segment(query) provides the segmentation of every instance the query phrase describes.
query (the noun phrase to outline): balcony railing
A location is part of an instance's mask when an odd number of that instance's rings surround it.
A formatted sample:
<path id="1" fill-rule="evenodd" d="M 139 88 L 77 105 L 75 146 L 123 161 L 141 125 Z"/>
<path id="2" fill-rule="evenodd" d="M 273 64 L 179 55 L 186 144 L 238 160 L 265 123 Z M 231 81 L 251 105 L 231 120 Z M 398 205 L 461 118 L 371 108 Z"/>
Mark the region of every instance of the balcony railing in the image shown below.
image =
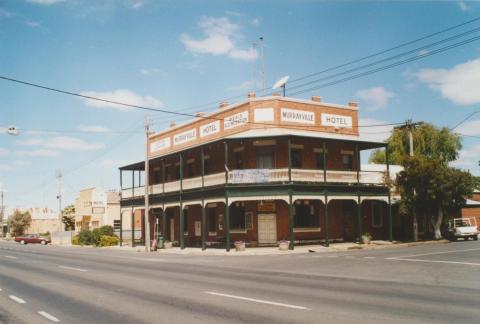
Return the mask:
<path id="1" fill-rule="evenodd" d="M 385 181 L 385 173 L 378 171 L 359 171 L 348 171 L 326 170 L 326 182 L 324 178 L 325 174 L 323 170 L 295 169 L 291 169 L 291 178 L 293 182 L 310 183 L 345 183 L 350 184 L 357 183 L 375 185 L 383 185 Z M 232 170 L 227 173 L 228 184 L 246 184 L 287 183 L 289 180 L 289 175 L 287 167 L 280 169 L 258 169 Z M 149 189 L 149 194 L 160 194 L 180 191 L 180 180 L 176 180 L 160 184 L 151 185 Z M 203 187 L 210 187 L 225 184 L 225 172 L 203 176 Z M 195 177 L 182 180 L 182 189 L 186 190 L 202 188 L 202 177 Z M 145 187 L 135 187 L 132 193 L 132 188 L 122 189 L 122 199 L 145 196 Z"/>

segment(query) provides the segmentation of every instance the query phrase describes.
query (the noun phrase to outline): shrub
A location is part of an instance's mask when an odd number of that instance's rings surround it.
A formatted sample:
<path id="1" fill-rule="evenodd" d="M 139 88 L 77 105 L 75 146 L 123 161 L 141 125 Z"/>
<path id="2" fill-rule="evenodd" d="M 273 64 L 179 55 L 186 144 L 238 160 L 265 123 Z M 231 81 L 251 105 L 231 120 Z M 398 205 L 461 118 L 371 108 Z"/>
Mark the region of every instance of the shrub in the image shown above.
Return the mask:
<path id="1" fill-rule="evenodd" d="M 78 235 L 78 241 L 80 245 L 90 245 L 94 244 L 93 235 L 93 233 L 89 230 L 86 229 L 81 231 L 80 232 Z"/>
<path id="2" fill-rule="evenodd" d="M 110 226 L 106 225 L 99 228 L 97 228 L 92 231 L 93 241 L 92 243 L 97 246 L 100 245 L 101 237 L 104 236 L 114 236 L 114 231 L 112 226 Z"/>
<path id="3" fill-rule="evenodd" d="M 117 236 L 113 236 L 103 235 L 100 239 L 100 246 L 104 247 L 107 246 L 113 246 L 118 245 L 119 241 L 119 240 Z"/>
<path id="4" fill-rule="evenodd" d="M 71 241 L 72 245 L 79 245 L 79 235 L 74 235 L 76 236 L 73 236 Z"/>

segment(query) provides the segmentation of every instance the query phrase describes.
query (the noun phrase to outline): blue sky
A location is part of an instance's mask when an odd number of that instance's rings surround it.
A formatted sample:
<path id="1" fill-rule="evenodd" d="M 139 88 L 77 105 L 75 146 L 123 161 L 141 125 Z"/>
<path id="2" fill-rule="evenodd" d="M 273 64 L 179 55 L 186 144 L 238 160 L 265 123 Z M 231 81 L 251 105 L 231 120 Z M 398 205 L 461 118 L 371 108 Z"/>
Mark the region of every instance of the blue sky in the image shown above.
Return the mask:
<path id="1" fill-rule="evenodd" d="M 480 3 L 464 1 L 375 2 L 363 1 L 176 1 L 120 0 L 116 1 L 46 0 L 0 0 L 0 75 L 115 100 L 169 110 L 194 113 L 216 109 L 216 104 L 202 107 L 187 108 L 245 94 L 255 88 L 260 89 L 258 47 L 253 46 L 261 35 L 265 40 L 265 66 L 267 87 L 284 74 L 294 79 L 397 45 L 480 16 Z M 109 106 L 0 80 L 0 127 L 15 125 L 22 131 L 15 137 L 0 133 L 0 188 L 5 191 L 7 205 L 57 207 L 55 170 L 63 171 L 64 203 L 72 203 L 81 187 L 119 188 L 118 166 L 143 159 L 143 126 L 145 112 Z M 357 99 L 360 103 L 360 125 L 400 122 L 410 118 L 450 127 L 480 108 L 480 40 L 455 49 L 362 78 L 300 94 L 301 99 L 320 94 L 325 102 L 342 103 Z M 455 130 L 466 135 L 460 160 L 454 164 L 479 175 L 480 141 L 475 136 L 480 136 L 480 113 Z M 181 122 L 186 118 L 156 113 L 150 115 L 154 122 L 153 129 L 160 130 L 172 121 Z M 480 26 L 477 22 L 403 49 L 407 50 Z M 365 136 L 381 140 L 388 135 L 389 127 L 364 128 Z M 478 36 L 479 32 L 466 37 Z"/>

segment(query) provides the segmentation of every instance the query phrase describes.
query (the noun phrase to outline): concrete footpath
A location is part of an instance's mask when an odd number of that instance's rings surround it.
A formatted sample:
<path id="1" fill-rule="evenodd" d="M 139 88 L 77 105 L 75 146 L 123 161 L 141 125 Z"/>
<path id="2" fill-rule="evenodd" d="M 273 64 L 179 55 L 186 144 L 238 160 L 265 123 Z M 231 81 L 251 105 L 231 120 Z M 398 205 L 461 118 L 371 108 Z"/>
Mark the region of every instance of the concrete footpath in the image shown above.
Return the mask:
<path id="1" fill-rule="evenodd" d="M 331 252 L 355 250 L 363 250 L 382 249 L 397 248 L 421 245 L 442 244 L 446 244 L 451 243 L 447 240 L 440 240 L 438 241 L 427 241 L 403 243 L 404 242 L 377 241 L 373 241 L 369 244 L 359 244 L 350 242 L 346 243 L 331 243 L 329 247 L 326 247 L 322 245 L 305 245 L 295 246 L 294 250 L 281 251 L 278 247 L 263 247 L 247 248 L 243 251 L 236 251 L 234 247 L 228 253 L 225 249 L 215 248 L 208 248 L 202 251 L 201 248 L 196 248 L 188 247 L 182 250 L 178 247 L 174 247 L 166 249 L 158 249 L 155 253 L 162 254 L 193 255 L 207 255 L 230 256 L 268 255 L 286 255 L 319 252 Z M 116 246 L 115 247 L 103 248 L 101 249 L 111 249 L 135 252 L 145 252 L 145 246 L 137 246 L 133 247 L 125 246 L 124 247 Z"/>

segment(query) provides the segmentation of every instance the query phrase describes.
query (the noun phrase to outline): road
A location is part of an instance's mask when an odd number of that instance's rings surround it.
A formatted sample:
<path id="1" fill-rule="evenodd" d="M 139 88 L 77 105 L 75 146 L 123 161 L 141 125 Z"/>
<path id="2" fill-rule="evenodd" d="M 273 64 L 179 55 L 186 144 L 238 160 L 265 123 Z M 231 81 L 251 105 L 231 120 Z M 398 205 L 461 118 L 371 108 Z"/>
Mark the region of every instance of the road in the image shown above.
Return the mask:
<path id="1" fill-rule="evenodd" d="M 150 254 L 122 250 L 25 245 L 1 241 L 0 246 L 0 323 L 246 323 L 367 323 L 480 323 L 480 245 L 478 241 L 472 241 L 398 248 L 269 256 L 193 256 L 156 253 Z"/>

